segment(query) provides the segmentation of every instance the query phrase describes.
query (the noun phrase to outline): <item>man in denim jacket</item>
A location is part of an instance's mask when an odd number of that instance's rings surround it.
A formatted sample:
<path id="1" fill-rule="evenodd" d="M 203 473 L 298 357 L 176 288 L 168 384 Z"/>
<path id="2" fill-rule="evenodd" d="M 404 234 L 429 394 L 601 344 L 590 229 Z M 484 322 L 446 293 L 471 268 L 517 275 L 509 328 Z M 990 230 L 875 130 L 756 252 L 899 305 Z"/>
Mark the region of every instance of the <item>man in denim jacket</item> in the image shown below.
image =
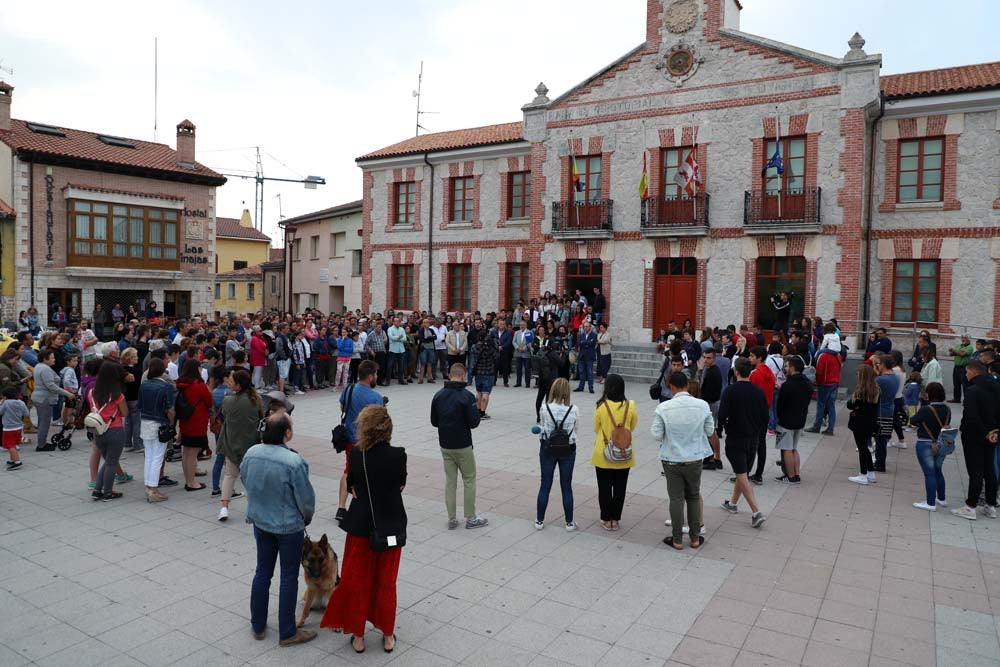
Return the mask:
<path id="1" fill-rule="evenodd" d="M 280 560 L 279 620 L 279 645 L 286 646 L 307 642 L 317 637 L 314 631 L 297 630 L 295 622 L 299 568 L 306 526 L 310 524 L 315 510 L 315 494 L 309 479 L 308 464 L 300 455 L 285 445 L 293 436 L 291 417 L 286 412 L 279 411 L 267 418 L 262 436 L 263 443 L 255 445 L 248 450 L 240 466 L 241 478 L 246 490 L 248 501 L 246 521 L 253 524 L 257 550 L 257 564 L 251 591 L 251 626 L 256 639 L 263 639 L 267 622 L 269 589 L 276 561 Z"/>

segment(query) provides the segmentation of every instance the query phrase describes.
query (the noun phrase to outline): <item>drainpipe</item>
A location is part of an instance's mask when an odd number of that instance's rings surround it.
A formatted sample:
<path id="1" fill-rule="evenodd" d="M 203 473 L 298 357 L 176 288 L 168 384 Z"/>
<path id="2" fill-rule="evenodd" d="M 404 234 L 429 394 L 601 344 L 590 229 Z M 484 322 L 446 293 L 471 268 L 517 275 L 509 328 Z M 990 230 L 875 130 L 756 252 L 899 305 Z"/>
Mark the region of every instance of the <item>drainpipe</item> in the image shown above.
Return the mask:
<path id="1" fill-rule="evenodd" d="M 870 292 L 871 282 L 871 264 L 872 246 L 871 239 L 874 199 L 873 185 L 876 154 L 875 139 L 879 122 L 885 113 L 885 95 L 880 90 L 879 99 L 879 112 L 873 122 L 869 131 L 869 137 L 870 155 L 867 178 L 868 199 L 864 225 L 865 260 L 864 276 L 863 305 L 863 321 L 861 329 L 862 334 L 868 330 L 870 316 L 871 296 Z"/>
<path id="2" fill-rule="evenodd" d="M 29 209 L 28 220 L 29 232 L 30 284 L 29 307 L 34 305 L 35 287 L 34 240 L 34 224 L 33 220 L 34 202 L 34 173 L 35 163 L 29 163 L 30 167 L 29 172 Z"/>
<path id="3" fill-rule="evenodd" d="M 428 302 L 427 311 L 433 315 L 433 267 L 432 254 L 433 250 L 434 212 L 434 197 L 435 189 L 434 166 L 428 159 L 428 153 L 424 153 L 423 160 L 426 165 L 430 168 L 430 182 L 429 217 L 427 250 L 428 248 L 428 270 L 426 271 L 428 286 Z"/>

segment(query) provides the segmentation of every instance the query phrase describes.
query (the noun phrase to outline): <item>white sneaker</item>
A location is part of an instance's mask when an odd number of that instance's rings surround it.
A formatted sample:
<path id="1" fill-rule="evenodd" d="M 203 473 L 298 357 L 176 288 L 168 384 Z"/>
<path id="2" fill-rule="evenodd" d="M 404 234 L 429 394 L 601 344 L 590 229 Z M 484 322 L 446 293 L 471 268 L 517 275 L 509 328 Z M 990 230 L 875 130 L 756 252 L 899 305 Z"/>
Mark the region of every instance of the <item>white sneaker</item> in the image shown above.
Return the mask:
<path id="1" fill-rule="evenodd" d="M 877 481 L 875 472 L 871 471 L 867 473 L 867 477 L 868 481 L 870 484 L 878 482 Z"/>
<path id="2" fill-rule="evenodd" d="M 699 532 L 699 536 L 705 537 L 706 533 L 706 528 L 703 524 L 700 528 Z"/>
<path id="3" fill-rule="evenodd" d="M 907 443 L 903 440 L 899 440 L 896 446 L 901 449 L 906 449 L 907 447 Z"/>
<path id="4" fill-rule="evenodd" d="M 300 390 L 296 390 L 294 393 L 294 395 L 303 395 L 306 393 Z"/>
<path id="5" fill-rule="evenodd" d="M 229 514 L 228 508 L 225 507 L 221 507 L 218 516 L 218 521 L 223 522 L 227 521 Z"/>
<path id="6" fill-rule="evenodd" d="M 669 527 L 670 526 L 672 525 L 672 522 L 670 518 L 668 518 L 664 521 L 664 525 Z"/>
<path id="7" fill-rule="evenodd" d="M 985 505 L 982 510 L 983 515 L 989 518 L 993 519 L 997 518 L 997 508 L 989 505 Z"/>
<path id="8" fill-rule="evenodd" d="M 856 476 L 852 476 L 847 479 L 852 482 L 862 485 L 869 485 L 869 479 L 867 475 L 858 475 Z"/>
<path id="9" fill-rule="evenodd" d="M 576 531 L 577 527 L 577 525 L 573 522 L 568 522 L 570 523 L 566 523 L 565 528 L 567 532 L 571 532 Z"/>
<path id="10" fill-rule="evenodd" d="M 939 499 L 937 500 L 936 501 L 936 506 L 944 507 L 946 508 L 950 505 L 944 500 Z"/>
<path id="11" fill-rule="evenodd" d="M 538 521 L 537 520 L 534 524 L 535 529 L 538 531 L 542 530 L 544 527 L 544 522 Z"/>
<path id="12" fill-rule="evenodd" d="M 924 510 L 932 512 L 936 511 L 936 505 L 930 505 L 925 502 L 916 502 L 911 505 L 915 508 Z"/>
<path id="13" fill-rule="evenodd" d="M 975 521 L 977 518 L 977 514 L 974 508 L 970 508 L 964 504 L 961 508 L 951 510 L 951 513 L 956 516 Z"/>

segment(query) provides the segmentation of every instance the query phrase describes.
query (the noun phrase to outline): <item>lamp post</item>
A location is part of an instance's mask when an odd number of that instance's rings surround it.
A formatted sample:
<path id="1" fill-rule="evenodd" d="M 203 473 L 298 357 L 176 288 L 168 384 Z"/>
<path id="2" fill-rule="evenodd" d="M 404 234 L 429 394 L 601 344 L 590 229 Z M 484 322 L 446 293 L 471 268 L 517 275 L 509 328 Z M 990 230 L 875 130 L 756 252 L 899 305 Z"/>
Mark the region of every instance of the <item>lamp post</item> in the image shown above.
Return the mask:
<path id="1" fill-rule="evenodd" d="M 279 222 L 284 232 L 285 248 L 285 266 L 288 282 L 286 295 L 285 308 L 286 312 L 292 312 L 293 308 L 293 259 L 292 254 L 295 242 L 296 229 L 293 225 L 289 225 Z"/>

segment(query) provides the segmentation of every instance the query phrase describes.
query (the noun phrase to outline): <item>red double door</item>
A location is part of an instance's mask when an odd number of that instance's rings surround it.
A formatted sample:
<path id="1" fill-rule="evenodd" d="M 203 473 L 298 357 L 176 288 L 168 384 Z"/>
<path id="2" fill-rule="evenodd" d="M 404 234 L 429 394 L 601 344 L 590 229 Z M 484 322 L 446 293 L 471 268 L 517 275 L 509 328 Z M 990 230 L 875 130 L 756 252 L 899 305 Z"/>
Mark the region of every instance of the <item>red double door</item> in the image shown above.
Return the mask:
<path id="1" fill-rule="evenodd" d="M 655 263 L 654 304 L 654 338 L 673 320 L 680 328 L 686 319 L 697 325 L 695 318 L 697 290 L 697 261 L 693 258 L 658 258 Z"/>

